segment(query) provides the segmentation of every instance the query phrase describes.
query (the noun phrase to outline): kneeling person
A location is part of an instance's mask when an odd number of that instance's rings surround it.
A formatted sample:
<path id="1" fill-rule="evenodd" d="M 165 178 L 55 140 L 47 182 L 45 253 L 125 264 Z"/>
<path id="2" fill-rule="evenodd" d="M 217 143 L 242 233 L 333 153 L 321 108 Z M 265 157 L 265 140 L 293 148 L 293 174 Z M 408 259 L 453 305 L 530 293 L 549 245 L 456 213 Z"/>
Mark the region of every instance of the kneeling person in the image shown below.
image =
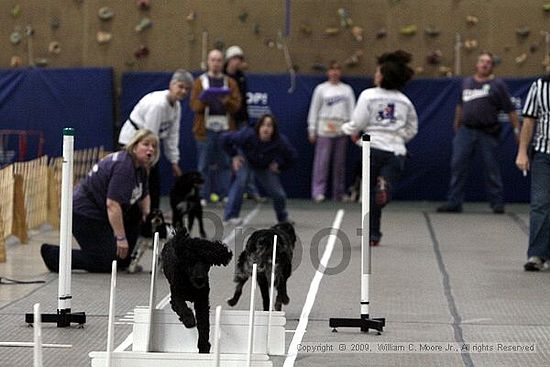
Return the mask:
<path id="1" fill-rule="evenodd" d="M 147 170 L 159 160 L 158 137 L 149 130 L 143 129 L 138 131 L 127 145 L 125 149 L 108 155 L 95 165 L 75 191 L 73 197 L 73 234 L 81 249 L 72 249 L 72 269 L 80 269 L 92 272 L 110 272 L 112 260 L 119 260 L 119 270 L 128 267 L 132 250 L 136 243 L 140 228 L 140 220 L 149 214 L 150 208 L 147 180 Z M 41 255 L 48 269 L 55 272 L 59 271 L 59 247 L 43 243 L 41 250 Z"/>

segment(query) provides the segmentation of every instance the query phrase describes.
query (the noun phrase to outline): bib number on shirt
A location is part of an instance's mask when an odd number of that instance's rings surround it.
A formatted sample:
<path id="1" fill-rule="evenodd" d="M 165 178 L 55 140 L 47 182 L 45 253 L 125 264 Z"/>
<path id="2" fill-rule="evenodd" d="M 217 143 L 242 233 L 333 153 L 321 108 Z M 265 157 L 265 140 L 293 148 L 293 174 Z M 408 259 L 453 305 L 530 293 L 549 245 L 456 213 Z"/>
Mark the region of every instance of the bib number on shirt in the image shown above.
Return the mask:
<path id="1" fill-rule="evenodd" d="M 225 131 L 229 129 L 229 120 L 227 115 L 207 115 L 209 116 L 205 116 L 205 123 L 206 129 L 216 132 Z"/>
<path id="2" fill-rule="evenodd" d="M 326 135 L 337 135 L 341 133 L 341 126 L 343 125 L 344 121 L 340 119 L 320 119 L 320 130 Z"/>

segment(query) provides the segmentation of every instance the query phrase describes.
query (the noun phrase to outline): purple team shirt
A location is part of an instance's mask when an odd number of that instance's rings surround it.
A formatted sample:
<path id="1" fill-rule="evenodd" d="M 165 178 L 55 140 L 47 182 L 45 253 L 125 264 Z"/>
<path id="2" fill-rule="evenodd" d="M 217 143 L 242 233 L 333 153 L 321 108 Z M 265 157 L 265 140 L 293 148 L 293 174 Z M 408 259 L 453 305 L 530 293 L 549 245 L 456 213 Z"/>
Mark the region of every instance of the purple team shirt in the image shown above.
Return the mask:
<path id="1" fill-rule="evenodd" d="M 76 189 L 73 196 L 73 212 L 82 216 L 101 221 L 108 221 L 106 202 L 107 198 L 118 202 L 121 206 L 124 213 L 131 205 L 144 198 L 148 193 L 146 170 L 142 167 L 136 168 L 130 155 L 124 151 L 120 151 L 111 154 L 104 158 L 91 169 L 87 176 Z"/>
<path id="2" fill-rule="evenodd" d="M 513 112 L 514 108 L 506 86 L 502 79 L 496 78 L 481 82 L 476 81 L 473 77 L 469 77 L 463 80 L 461 98 L 459 102 L 463 109 L 462 122 L 465 126 L 476 128 L 490 127 L 498 124 L 498 112 L 502 110 L 507 113 Z"/>

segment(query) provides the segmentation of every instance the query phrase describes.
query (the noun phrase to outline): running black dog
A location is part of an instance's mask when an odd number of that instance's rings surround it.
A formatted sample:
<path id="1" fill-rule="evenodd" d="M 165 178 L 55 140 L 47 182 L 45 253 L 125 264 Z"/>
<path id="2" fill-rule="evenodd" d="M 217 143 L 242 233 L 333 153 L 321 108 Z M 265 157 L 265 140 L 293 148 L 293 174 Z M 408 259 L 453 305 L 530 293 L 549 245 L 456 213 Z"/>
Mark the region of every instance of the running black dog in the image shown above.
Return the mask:
<path id="1" fill-rule="evenodd" d="M 196 218 L 199 226 L 199 233 L 202 238 L 206 238 L 206 234 L 203 222 L 203 210 L 200 201 L 200 186 L 205 183 L 201 173 L 194 171 L 190 171 L 177 178 L 170 193 L 170 203 L 172 211 L 172 220 L 174 228 L 185 228 L 184 217 L 187 214 L 187 228 L 190 233 Z"/>
<path id="2" fill-rule="evenodd" d="M 186 228 L 176 230 L 175 236 L 167 242 L 162 251 L 161 255 L 164 273 L 170 285 L 172 308 L 186 328 L 198 327 L 198 345 L 199 353 L 209 353 L 210 348 L 209 337 L 210 326 L 209 315 L 209 297 L 210 289 L 208 273 L 212 265 L 225 266 L 229 263 L 232 257 L 232 252 L 221 241 L 211 241 L 199 238 L 190 238 Z M 187 301 L 194 303 L 195 315 L 188 305 Z"/>
<path id="3" fill-rule="evenodd" d="M 269 310 L 269 290 L 272 267 L 272 258 L 274 235 L 277 235 L 277 252 L 276 257 L 275 280 L 274 285 L 277 290 L 277 294 L 274 307 L 276 311 L 280 311 L 283 304 L 289 304 L 289 297 L 287 293 L 287 280 L 291 276 L 293 252 L 297 238 L 292 223 L 280 223 L 268 229 L 257 230 L 250 237 L 247 242 L 244 250 L 240 255 L 238 260 L 236 273 L 234 279 L 237 284 L 233 298 L 230 299 L 226 302 L 231 306 L 236 305 L 242 293 L 242 289 L 252 272 L 253 264 L 257 263 L 257 282 L 261 291 L 263 303 L 263 308 L 265 311 Z"/>

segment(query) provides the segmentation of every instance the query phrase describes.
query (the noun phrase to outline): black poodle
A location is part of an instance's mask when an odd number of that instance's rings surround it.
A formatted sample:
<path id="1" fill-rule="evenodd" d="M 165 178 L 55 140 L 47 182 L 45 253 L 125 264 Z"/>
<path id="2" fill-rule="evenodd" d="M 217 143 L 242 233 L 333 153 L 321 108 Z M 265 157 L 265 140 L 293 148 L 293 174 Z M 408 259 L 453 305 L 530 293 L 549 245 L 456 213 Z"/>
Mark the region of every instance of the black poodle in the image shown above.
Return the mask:
<path id="1" fill-rule="evenodd" d="M 210 349 L 209 336 L 210 327 L 209 318 L 209 294 L 210 290 L 208 273 L 212 265 L 227 265 L 232 257 L 232 253 L 221 241 L 211 241 L 199 238 L 191 238 L 186 230 L 183 228 L 176 231 L 175 236 L 166 243 L 160 256 L 163 262 L 163 271 L 170 285 L 171 297 L 171 305 L 182 323 L 189 329 L 197 325 L 198 333 L 198 345 L 199 353 L 209 353 Z M 193 302 L 195 313 L 188 307 L 186 301 Z"/>
<path id="2" fill-rule="evenodd" d="M 242 289 L 252 272 L 253 264 L 257 263 L 257 281 L 262 295 L 263 307 L 265 311 L 269 310 L 269 291 L 271 275 L 273 243 L 274 235 L 277 234 L 277 250 L 275 274 L 275 280 L 274 285 L 277 290 L 277 294 L 274 307 L 276 311 L 280 311 L 283 304 L 289 304 L 289 297 L 287 293 L 287 281 L 291 274 L 293 253 L 295 245 L 297 239 L 293 225 L 287 222 L 282 222 L 268 229 L 257 230 L 250 237 L 247 242 L 244 250 L 240 255 L 238 260 L 236 273 L 234 279 L 237 284 L 233 298 L 230 299 L 226 302 L 231 306 L 236 305 L 242 293 Z"/>
<path id="3" fill-rule="evenodd" d="M 184 216 L 187 215 L 188 219 L 188 225 L 187 227 L 190 233 L 196 218 L 199 225 L 199 233 L 202 238 L 206 238 L 206 233 L 204 229 L 203 218 L 203 210 L 200 201 L 200 188 L 204 183 L 204 179 L 200 173 L 195 171 L 185 173 L 181 176 L 177 178 L 170 192 L 170 203 L 173 217 L 172 221 L 175 228 L 184 228 Z"/>

